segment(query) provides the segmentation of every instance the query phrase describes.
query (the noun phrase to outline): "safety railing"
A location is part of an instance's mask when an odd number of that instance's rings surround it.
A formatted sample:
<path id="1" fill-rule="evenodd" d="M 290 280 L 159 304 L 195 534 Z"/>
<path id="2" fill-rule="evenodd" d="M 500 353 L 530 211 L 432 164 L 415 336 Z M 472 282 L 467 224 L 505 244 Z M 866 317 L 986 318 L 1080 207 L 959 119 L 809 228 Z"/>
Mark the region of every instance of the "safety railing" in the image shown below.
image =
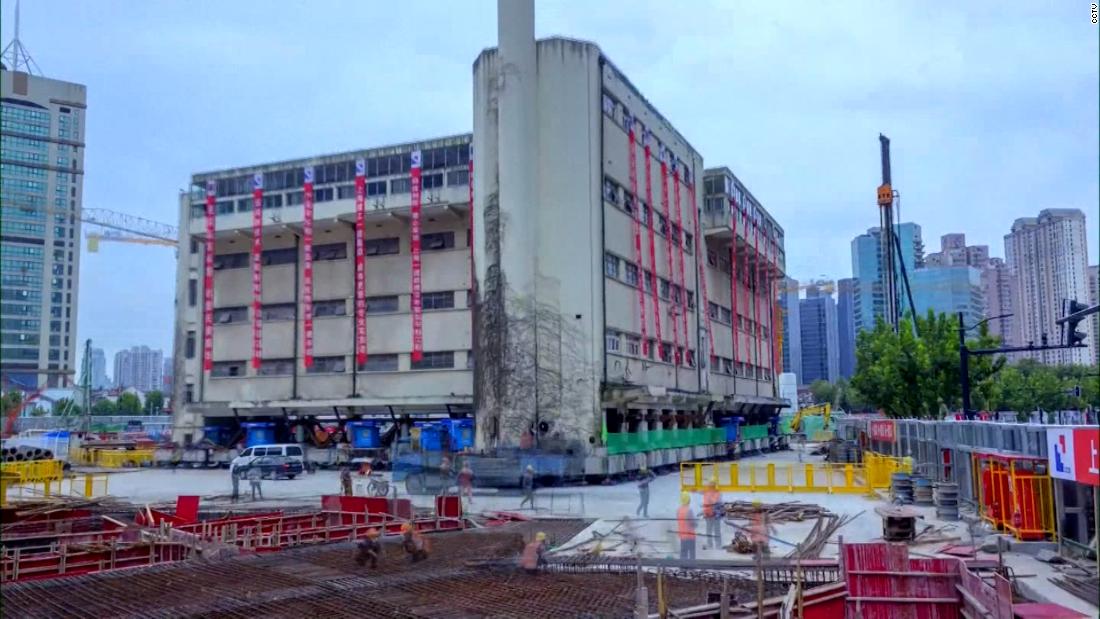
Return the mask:
<path id="1" fill-rule="evenodd" d="M 154 459 L 154 450 L 150 449 L 136 449 L 134 450 L 96 450 L 94 459 L 94 463 L 99 466 L 106 468 L 124 468 L 144 466 L 148 466 L 152 464 Z"/>
<path id="2" fill-rule="evenodd" d="M 1018 540 L 1035 540 L 1052 539 L 1056 537 L 1056 526 L 1051 479 L 1045 467 L 1046 463 L 1040 459 L 1025 457 L 1012 457 L 977 452 L 973 457 L 972 482 L 977 490 L 978 497 L 977 506 L 980 517 L 997 529 L 1009 532 Z"/>
<path id="3" fill-rule="evenodd" d="M 6 505 L 10 499 L 29 500 L 41 500 L 56 496 L 71 496 L 89 498 L 106 496 L 109 492 L 109 476 L 104 473 L 81 473 L 58 479 L 42 479 L 35 481 L 26 481 L 11 473 L 5 473 L 0 479 L 2 490 L 0 497 L 0 504 Z"/>
<path id="4" fill-rule="evenodd" d="M 851 464 L 795 463 L 775 464 L 710 463 L 690 462 L 681 464 L 680 477 L 682 491 L 687 492 L 703 491 L 713 484 L 720 491 L 775 492 L 812 492 L 856 494 L 870 491 L 864 466 Z"/>
<path id="5" fill-rule="evenodd" d="M 867 481 L 873 488 L 880 489 L 890 488 L 892 481 L 892 476 L 897 472 L 912 473 L 913 469 L 912 459 L 908 457 L 896 457 L 869 451 L 864 453 L 863 459 L 868 477 Z"/>
<path id="6" fill-rule="evenodd" d="M 18 462 L 7 462 L 0 465 L 0 471 L 11 474 L 18 475 L 21 483 L 57 481 L 61 479 L 63 474 L 63 464 L 61 460 L 53 459 L 49 460 L 38 460 Z"/>

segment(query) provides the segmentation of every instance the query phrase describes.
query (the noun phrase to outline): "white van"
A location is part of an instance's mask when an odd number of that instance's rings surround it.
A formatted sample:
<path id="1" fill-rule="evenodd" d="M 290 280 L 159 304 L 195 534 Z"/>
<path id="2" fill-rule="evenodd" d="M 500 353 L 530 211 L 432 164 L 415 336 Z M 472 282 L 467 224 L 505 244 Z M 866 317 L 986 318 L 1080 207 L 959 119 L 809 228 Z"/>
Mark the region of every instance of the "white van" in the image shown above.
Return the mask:
<path id="1" fill-rule="evenodd" d="M 304 470 L 305 466 L 304 450 L 299 444 L 272 444 L 270 445 L 261 445 L 246 448 L 235 458 L 231 461 L 230 468 L 231 472 L 240 466 L 245 466 L 250 464 L 258 458 L 266 456 L 283 456 L 301 463 Z"/>

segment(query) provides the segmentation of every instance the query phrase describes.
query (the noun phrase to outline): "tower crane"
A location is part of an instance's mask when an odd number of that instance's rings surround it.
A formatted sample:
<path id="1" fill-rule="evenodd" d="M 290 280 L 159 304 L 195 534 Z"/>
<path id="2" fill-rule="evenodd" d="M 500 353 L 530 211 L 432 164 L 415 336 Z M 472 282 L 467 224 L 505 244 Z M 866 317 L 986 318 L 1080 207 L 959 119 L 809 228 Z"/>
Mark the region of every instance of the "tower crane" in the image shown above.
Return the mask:
<path id="1" fill-rule="evenodd" d="M 178 247 L 178 227 L 136 216 L 100 208 L 82 208 L 76 211 L 53 207 L 35 208 L 31 209 L 18 206 L 13 207 L 28 214 L 41 211 L 49 215 L 75 216 L 82 222 L 97 228 L 85 231 L 89 252 L 96 252 L 100 241 L 121 242 Z"/>

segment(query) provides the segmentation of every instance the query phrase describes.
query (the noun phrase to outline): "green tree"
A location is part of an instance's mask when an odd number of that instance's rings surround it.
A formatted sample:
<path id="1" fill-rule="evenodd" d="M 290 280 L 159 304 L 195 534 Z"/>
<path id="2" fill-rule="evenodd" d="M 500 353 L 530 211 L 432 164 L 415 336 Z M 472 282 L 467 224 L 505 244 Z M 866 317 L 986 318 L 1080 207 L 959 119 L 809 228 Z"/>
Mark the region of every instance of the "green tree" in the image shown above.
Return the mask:
<path id="1" fill-rule="evenodd" d="M 832 384 L 825 380 L 816 380 L 809 386 L 814 399 L 815 403 L 820 404 L 828 403 L 835 404 L 837 392 L 836 388 Z"/>
<path id="2" fill-rule="evenodd" d="M 142 404 L 140 399 L 136 394 L 125 392 L 118 397 L 117 404 L 117 412 L 121 415 L 140 415 L 142 411 Z"/>
<path id="3" fill-rule="evenodd" d="M 75 403 L 76 402 L 69 398 L 61 398 L 53 402 L 52 411 L 52 415 L 57 416 L 79 416 L 82 411 L 81 407 Z"/>
<path id="4" fill-rule="evenodd" d="M 99 415 L 108 416 L 117 414 L 118 410 L 116 403 L 108 399 L 104 398 L 94 403 L 91 410 L 94 415 Z"/>
<path id="5" fill-rule="evenodd" d="M 861 332 L 858 337 L 856 354 L 857 368 L 850 385 L 865 396 L 866 403 L 892 417 L 940 418 L 948 410 L 961 409 L 960 362 L 958 348 L 958 319 L 929 311 L 925 317 L 915 317 L 919 337 L 913 334 L 914 317 L 908 315 L 901 320 L 896 333 L 881 320 L 872 331 Z M 1004 358 L 971 357 L 969 372 L 972 393 L 972 406 L 984 408 L 992 394 L 994 377 L 1004 365 Z M 971 349 L 998 347 L 999 340 L 989 334 L 983 324 L 978 333 L 966 341 Z"/>
<path id="6" fill-rule="evenodd" d="M 29 415 L 35 417 L 42 417 L 48 415 L 49 411 L 45 408 L 41 406 L 35 405 L 29 410 Z"/>
<path id="7" fill-rule="evenodd" d="M 4 415 L 8 414 L 13 408 L 20 407 L 23 401 L 23 393 L 15 388 L 0 396 L 0 406 L 2 409 Z"/>
<path id="8" fill-rule="evenodd" d="M 154 390 L 146 393 L 145 400 L 144 411 L 146 415 L 155 415 L 163 412 L 164 402 L 164 394 L 160 391 Z"/>

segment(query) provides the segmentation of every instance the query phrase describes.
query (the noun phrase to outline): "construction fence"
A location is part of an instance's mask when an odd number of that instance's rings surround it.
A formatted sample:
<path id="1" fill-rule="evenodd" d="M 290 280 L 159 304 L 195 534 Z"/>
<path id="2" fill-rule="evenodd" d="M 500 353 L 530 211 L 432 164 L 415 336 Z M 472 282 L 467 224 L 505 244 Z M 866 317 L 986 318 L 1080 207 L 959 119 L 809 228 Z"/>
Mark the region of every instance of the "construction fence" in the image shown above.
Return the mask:
<path id="1" fill-rule="evenodd" d="M 719 491 L 778 492 L 820 492 L 832 494 L 865 494 L 875 490 L 890 488 L 892 475 L 896 472 L 912 472 L 912 461 L 907 458 L 898 458 L 877 454 L 866 454 L 864 464 L 788 463 L 745 464 L 736 462 L 717 463 L 709 462 L 687 462 L 681 464 L 680 474 L 681 490 L 685 492 L 701 492 L 713 484 Z"/>

